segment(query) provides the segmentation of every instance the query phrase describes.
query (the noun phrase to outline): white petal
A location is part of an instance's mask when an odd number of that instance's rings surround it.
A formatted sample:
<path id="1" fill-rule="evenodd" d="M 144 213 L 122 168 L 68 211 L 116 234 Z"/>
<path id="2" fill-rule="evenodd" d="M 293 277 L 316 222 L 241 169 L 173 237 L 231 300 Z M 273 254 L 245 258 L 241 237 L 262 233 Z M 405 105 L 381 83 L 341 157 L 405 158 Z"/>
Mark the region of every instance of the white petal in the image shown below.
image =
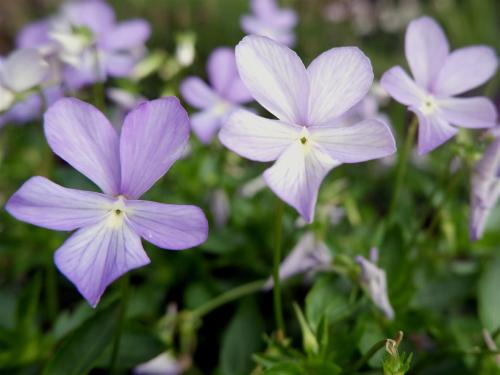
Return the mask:
<path id="1" fill-rule="evenodd" d="M 49 65 L 43 58 L 37 50 L 33 49 L 19 49 L 10 54 L 4 62 L 2 70 L 2 81 L 7 87 L 16 92 L 22 92 L 40 85 L 49 72 Z"/>

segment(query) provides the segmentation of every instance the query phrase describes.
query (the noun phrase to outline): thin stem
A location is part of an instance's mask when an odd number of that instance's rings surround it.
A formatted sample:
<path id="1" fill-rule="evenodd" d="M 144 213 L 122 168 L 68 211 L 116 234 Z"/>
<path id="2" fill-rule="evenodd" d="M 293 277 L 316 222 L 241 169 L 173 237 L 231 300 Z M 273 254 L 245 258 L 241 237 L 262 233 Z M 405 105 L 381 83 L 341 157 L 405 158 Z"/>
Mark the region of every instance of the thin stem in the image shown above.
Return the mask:
<path id="1" fill-rule="evenodd" d="M 358 370 L 374 356 L 380 349 L 384 348 L 387 342 L 387 339 L 384 339 L 377 342 L 364 354 L 362 358 L 357 361 L 352 368 L 351 372 L 355 372 Z"/>
<path id="2" fill-rule="evenodd" d="M 281 292 L 281 285 L 279 273 L 281 259 L 282 245 L 281 247 L 282 237 L 282 226 L 284 210 L 284 204 L 280 199 L 276 210 L 275 233 L 274 253 L 273 272 L 273 279 L 274 283 L 273 288 L 273 295 L 275 318 L 277 326 L 277 338 L 281 341 L 285 336 L 285 328 L 282 305 Z"/>
<path id="3" fill-rule="evenodd" d="M 93 93 L 93 101 L 95 106 L 102 111 L 104 108 L 104 85 L 101 79 L 101 74 L 100 63 L 99 52 L 96 46 L 93 49 L 95 60 L 95 68 L 96 80 L 94 84 L 92 89 Z"/>
<path id="4" fill-rule="evenodd" d="M 118 356 L 121 338 L 123 333 L 125 320 L 129 297 L 130 287 L 129 276 L 125 275 L 121 281 L 121 298 L 122 298 L 117 318 L 117 324 L 115 332 L 110 362 L 109 369 L 109 374 L 115 374 L 117 369 L 116 367 Z"/>

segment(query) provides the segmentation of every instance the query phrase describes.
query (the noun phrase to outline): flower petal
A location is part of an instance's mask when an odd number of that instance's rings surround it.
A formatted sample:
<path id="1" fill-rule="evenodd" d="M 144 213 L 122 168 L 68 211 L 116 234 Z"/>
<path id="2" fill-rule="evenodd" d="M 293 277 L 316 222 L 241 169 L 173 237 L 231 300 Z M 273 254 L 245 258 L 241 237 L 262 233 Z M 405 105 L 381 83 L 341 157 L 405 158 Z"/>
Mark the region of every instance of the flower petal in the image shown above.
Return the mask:
<path id="1" fill-rule="evenodd" d="M 22 185 L 20 189 L 10 198 L 6 205 L 6 210 L 17 219 L 38 226 L 54 230 L 58 230 L 69 231 L 96 223 L 103 219 L 109 210 L 106 208 L 113 204 L 113 200 L 102 194 L 65 188 L 52 182 L 44 177 L 37 176 L 30 179 Z"/>
<path id="2" fill-rule="evenodd" d="M 87 1 L 68 2 L 63 5 L 63 17 L 69 21 L 73 26 L 81 26 L 89 28 L 94 33 L 98 35 L 109 31 L 115 23 L 115 15 L 113 10 L 110 5 L 103 1 L 99 0 L 85 0 Z"/>
<path id="3" fill-rule="evenodd" d="M 36 48 L 41 47 L 52 42 L 50 40 L 48 34 L 51 26 L 49 21 L 45 20 L 40 21 L 32 22 L 23 27 L 17 35 L 16 40 L 16 46 L 19 48 Z"/>
<path id="4" fill-rule="evenodd" d="M 453 96 L 468 91 L 483 84 L 494 75 L 498 65 L 498 59 L 493 49 L 485 46 L 471 46 L 453 51 L 446 59 L 444 65 L 440 71 L 433 89 L 438 95 Z"/>
<path id="5" fill-rule="evenodd" d="M 328 50 L 313 60 L 307 69 L 310 81 L 308 125 L 320 125 L 331 121 L 344 113 L 365 97 L 373 81 L 373 73 L 370 61 L 357 47 L 341 47 Z"/>
<path id="6" fill-rule="evenodd" d="M 278 120 L 272 120 L 261 117 L 247 110 L 238 110 L 231 114 L 225 122 L 219 134 L 220 141 L 229 149 L 241 156 L 256 161 L 261 161 L 263 162 L 276 160 L 283 151 L 293 142 L 298 139 L 302 129 L 300 126 L 288 124 Z"/>
<path id="7" fill-rule="evenodd" d="M 300 141 L 301 140 L 297 140 L 287 148 L 272 167 L 268 169 L 264 172 L 264 178 L 269 187 L 284 201 L 296 209 L 305 221 L 309 223 L 313 221 L 316 202 L 320 186 L 323 179 L 330 170 L 341 163 L 333 159 L 321 149 L 311 145 L 310 149 L 306 151 Z"/>
<path id="8" fill-rule="evenodd" d="M 491 100 L 485 97 L 474 97 L 470 98 L 450 98 L 439 100 L 438 105 L 444 119 L 454 125 L 469 128 L 484 128 L 493 127 L 496 125 L 497 115 L 495 107 Z"/>
<path id="9" fill-rule="evenodd" d="M 100 43 L 101 47 L 108 50 L 129 50 L 138 47 L 143 46 L 151 34 L 151 29 L 149 24 L 147 21 L 140 19 L 133 19 L 118 24 L 111 30 L 103 35 L 103 37 Z"/>
<path id="10" fill-rule="evenodd" d="M 443 117 L 436 114 L 425 115 L 416 108 L 410 107 L 411 110 L 417 115 L 419 124 L 418 145 L 418 151 L 420 155 L 428 153 L 447 141 L 454 136 L 455 136 L 458 130 L 450 125 Z"/>
<path id="11" fill-rule="evenodd" d="M 395 140 L 388 126 L 382 122 L 377 120 L 365 120 L 354 125 L 345 127 L 327 126 L 317 126 L 308 128 L 312 135 L 312 139 L 319 144 L 326 153 L 333 159 L 346 163 L 360 162 L 385 157 L 393 154 L 396 150 Z"/>
<path id="12" fill-rule="evenodd" d="M 386 90 L 392 98 L 405 105 L 420 106 L 421 101 L 425 98 L 425 93 L 408 75 L 400 66 L 396 66 L 385 72 L 382 77 L 380 82 L 384 90 Z"/>
<path id="13" fill-rule="evenodd" d="M 203 144 L 209 144 L 220 128 L 222 124 L 222 118 L 224 117 L 224 113 L 219 113 L 215 108 L 211 108 L 197 113 L 191 116 L 191 128 L 198 138 Z"/>
<path id="14" fill-rule="evenodd" d="M 137 200 L 127 200 L 126 205 L 130 212 L 128 218 L 132 227 L 141 237 L 159 247 L 174 250 L 181 250 L 197 246 L 206 241 L 208 233 L 208 222 L 202 210 L 196 206 L 184 205 L 173 205 Z"/>
<path id="15" fill-rule="evenodd" d="M 188 141 L 189 133 L 189 120 L 186 112 L 176 97 L 167 97 L 142 103 L 129 113 L 125 119 L 121 134 L 120 145 L 121 171 L 122 180 L 121 185 L 121 193 L 132 199 L 137 199 L 144 193 L 160 178 L 167 172 L 170 167 L 181 155 Z"/>
<path id="16" fill-rule="evenodd" d="M 59 100 L 45 113 L 44 120 L 45 135 L 50 146 L 55 153 L 99 186 L 105 193 L 114 195 L 119 193 L 120 176 L 119 143 L 117 135 L 113 127 L 101 112 L 91 105 L 74 98 L 64 98 Z"/>
<path id="17" fill-rule="evenodd" d="M 22 92 L 40 85 L 49 73 L 49 64 L 45 61 L 40 53 L 35 49 L 18 49 L 11 53 L 5 60 L 2 65 L 1 80 L 5 86 L 16 92 Z"/>
<path id="18" fill-rule="evenodd" d="M 218 100 L 218 96 L 214 92 L 204 81 L 197 77 L 188 77 L 181 83 L 180 88 L 181 95 L 188 104 L 198 109 L 205 109 L 211 107 Z"/>
<path id="19" fill-rule="evenodd" d="M 107 286 L 119 277 L 130 270 L 141 267 L 149 263 L 150 261 L 142 246 L 140 238 L 129 226 L 125 220 L 119 227 L 110 227 L 106 219 L 94 225 L 80 229 L 67 240 L 55 253 L 55 262 L 60 271 L 77 287 L 79 291 L 93 307 L 97 305 Z"/>
<path id="20" fill-rule="evenodd" d="M 255 99 L 264 107 L 281 120 L 297 124 L 304 125 L 307 118 L 307 101 L 309 89 L 308 77 L 304 66 L 297 54 L 285 46 L 265 37 L 252 35 L 244 38 L 236 47 L 236 60 L 241 79 Z"/>
<path id="21" fill-rule="evenodd" d="M 126 77 L 130 75 L 139 60 L 139 57 L 127 52 L 111 52 L 107 53 L 104 53 L 102 58 L 105 71 L 112 77 Z"/>
<path id="22" fill-rule="evenodd" d="M 445 62 L 449 52 L 449 45 L 446 37 L 442 29 L 436 21 L 430 17 L 424 16 L 410 22 L 406 32 L 405 41 L 405 48 L 406 58 L 416 82 L 422 87 L 429 89 L 440 70 Z"/>

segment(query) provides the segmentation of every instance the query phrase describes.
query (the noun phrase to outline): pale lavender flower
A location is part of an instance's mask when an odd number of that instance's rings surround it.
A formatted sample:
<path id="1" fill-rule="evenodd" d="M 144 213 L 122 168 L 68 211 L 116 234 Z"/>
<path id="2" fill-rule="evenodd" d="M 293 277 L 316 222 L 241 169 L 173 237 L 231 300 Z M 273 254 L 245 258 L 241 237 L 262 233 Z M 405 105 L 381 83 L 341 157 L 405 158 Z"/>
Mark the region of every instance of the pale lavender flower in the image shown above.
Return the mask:
<path id="1" fill-rule="evenodd" d="M 296 12 L 291 9 L 280 9 L 276 0 L 251 0 L 251 5 L 252 15 L 244 15 L 241 19 L 241 25 L 244 32 L 248 34 L 264 36 L 286 45 L 291 46 L 295 45 L 295 35 L 293 29 L 297 25 L 298 19 Z"/>
<path id="2" fill-rule="evenodd" d="M 370 60 L 356 47 L 333 48 L 317 57 L 306 69 L 298 56 L 285 46 L 265 37 L 257 36 L 246 36 L 236 48 L 236 58 L 240 76 L 255 99 L 280 120 L 267 119 L 245 110 L 237 110 L 228 118 L 219 135 L 221 142 L 227 147 L 241 156 L 252 160 L 264 162 L 277 161 L 274 165 L 263 173 L 266 183 L 282 200 L 294 207 L 307 222 L 312 222 L 318 193 L 322 180 L 331 169 L 343 163 L 355 163 L 387 156 L 395 152 L 395 140 L 387 125 L 377 120 L 366 120 L 352 126 L 338 126 L 338 119 L 366 95 L 373 81 L 373 74 Z"/>
<path id="3" fill-rule="evenodd" d="M 188 141 L 189 131 L 189 120 L 187 114 L 175 97 L 168 97 L 144 103 L 129 113 L 125 119 L 120 138 L 104 115 L 91 105 L 72 98 L 59 99 L 45 114 L 45 132 L 48 143 L 56 154 L 94 182 L 104 193 L 99 193 L 65 188 L 39 176 L 31 178 L 11 197 L 6 206 L 7 211 L 17 219 L 52 230 L 77 231 L 55 252 L 55 262 L 60 271 L 73 283 L 92 306 L 96 306 L 107 286 L 127 271 L 146 265 L 150 261 L 141 244 L 141 237 L 159 247 L 175 250 L 180 250 L 199 245 L 206 240 L 208 227 L 204 214 L 197 206 L 171 205 L 138 200 L 158 179 L 162 177 L 181 154 Z"/>
<path id="4" fill-rule="evenodd" d="M 496 138 L 488 147 L 480 161 L 475 166 L 472 179 L 470 218 L 469 232 L 471 240 L 475 241 L 481 238 L 485 228 L 486 223 L 491 211 L 494 207 L 500 197 L 500 138 Z"/>
<path id="5" fill-rule="evenodd" d="M 182 364 L 177 361 L 169 352 L 165 352 L 152 359 L 151 360 L 136 367 L 133 371 L 134 375 L 179 375 L 183 372 L 183 368 Z"/>
<path id="6" fill-rule="evenodd" d="M 383 75 L 381 84 L 395 100 L 405 105 L 418 116 L 419 124 L 418 150 L 421 155 L 431 151 L 453 137 L 458 131 L 457 126 L 468 128 L 487 128 L 495 125 L 497 116 L 493 103 L 487 97 L 473 97 L 461 98 L 456 96 L 479 86 L 493 76 L 497 68 L 498 60 L 494 50 L 485 46 L 473 46 L 462 48 L 450 53 L 448 41 L 441 27 L 432 18 L 422 17 L 411 22 L 407 28 L 405 44 L 406 58 L 410 67 L 414 80 L 410 78 L 402 68 L 398 66 L 392 68 Z"/>
<path id="7" fill-rule="evenodd" d="M 189 104 L 201 111 L 191 116 L 191 125 L 194 132 L 203 144 L 207 144 L 211 141 L 218 131 L 229 114 L 241 106 L 239 105 L 252 101 L 252 97 L 240 79 L 236 65 L 234 49 L 230 48 L 222 47 L 213 51 L 208 60 L 207 65 L 207 69 L 210 86 L 198 77 L 188 77 L 182 83 L 180 89 L 182 95 Z"/>

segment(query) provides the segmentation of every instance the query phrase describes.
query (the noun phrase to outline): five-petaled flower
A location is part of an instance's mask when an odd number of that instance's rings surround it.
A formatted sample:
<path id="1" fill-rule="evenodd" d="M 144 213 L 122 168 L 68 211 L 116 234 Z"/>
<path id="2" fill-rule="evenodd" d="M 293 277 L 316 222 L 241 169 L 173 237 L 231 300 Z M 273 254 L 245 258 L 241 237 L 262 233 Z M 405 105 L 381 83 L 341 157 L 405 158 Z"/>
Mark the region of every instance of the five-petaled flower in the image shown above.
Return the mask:
<path id="1" fill-rule="evenodd" d="M 184 205 L 170 205 L 138 200 L 170 167 L 181 155 L 189 137 L 189 122 L 187 114 L 175 97 L 169 97 L 143 103 L 130 112 L 124 121 L 120 137 L 102 113 L 92 106 L 76 99 L 60 99 L 45 114 L 45 134 L 50 147 L 60 157 L 99 186 L 104 194 L 65 188 L 39 176 L 31 178 L 11 197 L 6 206 L 7 211 L 19 220 L 50 229 L 66 231 L 78 230 L 55 252 L 55 263 L 62 273 L 75 284 L 80 292 L 92 306 L 96 306 L 107 286 L 127 271 L 146 265 L 150 261 L 141 244 L 141 237 L 161 248 L 180 250 L 196 246 L 207 240 L 208 222 L 199 207 Z"/>
<path id="2" fill-rule="evenodd" d="M 295 208 L 307 222 L 312 222 L 320 184 L 329 171 L 342 163 L 355 163 L 388 156 L 395 152 L 395 140 L 387 125 L 377 120 L 365 120 L 351 126 L 343 126 L 339 118 L 367 95 L 373 80 L 373 74 L 370 60 L 356 47 L 334 48 L 321 54 L 306 69 L 299 57 L 291 49 L 268 38 L 259 36 L 246 36 L 236 48 L 236 58 L 240 76 L 255 99 L 280 120 L 266 119 L 245 110 L 237 110 L 228 118 L 219 135 L 222 143 L 237 154 L 252 160 L 264 162 L 277 161 L 273 166 L 265 171 L 264 177 L 269 187 L 283 200 Z"/>
<path id="3" fill-rule="evenodd" d="M 413 81 L 400 66 L 389 69 L 382 77 L 381 84 L 395 100 L 407 106 L 417 115 L 419 123 L 418 150 L 420 154 L 428 153 L 454 136 L 459 130 L 452 125 L 470 128 L 487 128 L 495 125 L 497 115 L 493 103 L 485 97 L 474 97 L 460 98 L 454 97 L 482 84 L 494 75 L 499 62 L 493 49 L 485 46 L 473 46 L 462 48 L 450 53 L 448 41 L 441 27 L 432 18 L 422 17 L 411 22 L 406 31 L 405 47 L 406 57 L 414 78 Z"/>
<path id="4" fill-rule="evenodd" d="M 253 100 L 251 95 L 246 88 L 240 78 L 237 70 L 233 48 L 221 47 L 213 51 L 208 60 L 207 65 L 208 78 L 212 87 L 209 87 L 204 81 L 197 77 L 189 77 L 184 80 L 181 85 L 180 90 L 185 100 L 192 106 L 202 111 L 198 112 L 191 117 L 191 125 L 194 132 L 202 143 L 208 144 L 216 134 L 229 114 L 230 114 L 242 104 L 247 103 Z"/>

